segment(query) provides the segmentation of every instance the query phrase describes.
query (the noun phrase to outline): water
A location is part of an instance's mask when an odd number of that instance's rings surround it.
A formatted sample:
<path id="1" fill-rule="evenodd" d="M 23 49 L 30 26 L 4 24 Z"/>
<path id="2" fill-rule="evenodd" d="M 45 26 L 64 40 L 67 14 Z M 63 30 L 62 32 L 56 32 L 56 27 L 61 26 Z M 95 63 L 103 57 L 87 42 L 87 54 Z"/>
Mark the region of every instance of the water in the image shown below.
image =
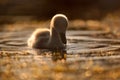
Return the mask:
<path id="1" fill-rule="evenodd" d="M 117 56 L 119 56 L 118 51 L 120 47 L 120 41 L 119 39 L 109 38 L 111 39 L 106 38 L 105 34 L 109 34 L 108 32 L 102 31 L 84 31 L 76 30 L 78 31 L 72 30 L 68 30 L 67 33 L 67 46 L 66 50 L 68 55 L 72 54 L 73 55 L 79 55 L 83 57 L 96 57 L 101 53 L 105 55 L 107 55 L 106 51 L 107 52 L 110 52 Z M 1 51 L 12 51 L 12 52 L 16 51 L 20 52 L 21 51 L 26 51 L 26 50 L 30 52 L 32 49 L 27 47 L 27 40 L 32 33 L 34 31 L 30 30 L 32 31 L 27 31 L 23 30 L 25 31 L 20 32 L 22 31 L 12 32 L 1 32 L 0 35 L 0 47 Z M 46 52 L 46 50 L 43 50 L 43 52 Z M 102 37 L 98 37 L 100 36 L 102 35 Z M 102 58 L 103 56 L 98 56 L 101 57 Z M 90 56 L 87 56 L 88 55 Z"/>
<path id="2" fill-rule="evenodd" d="M 73 76 L 75 77 L 71 76 L 72 80 L 78 79 L 76 78 L 80 76 L 83 80 L 93 79 L 96 77 L 101 78 L 101 77 L 105 80 L 107 79 L 118 80 L 120 79 L 120 73 L 118 72 L 120 69 L 120 53 L 119 55 L 120 47 L 120 40 L 113 35 L 108 32 L 104 31 L 84 31 L 76 30 L 78 31 L 72 30 L 68 30 L 67 33 L 67 46 L 65 54 L 62 55 L 58 53 L 55 53 L 55 54 L 48 50 L 34 50 L 30 48 L 27 47 L 27 43 L 26 42 L 29 37 L 33 31 L 34 30 L 22 30 L 24 31 L 8 32 L 4 32 L 6 31 L 0 32 L 0 55 L 1 59 L 0 59 L 2 64 L 1 64 L 2 67 L 0 69 L 2 75 L 3 74 L 6 78 L 5 72 L 1 70 L 5 68 L 6 70 L 7 68 L 7 67 L 3 65 L 5 63 L 3 63 L 7 56 L 12 58 L 12 61 L 11 59 L 9 60 L 13 62 L 9 64 L 11 64 L 17 66 L 16 64 L 22 63 L 26 62 L 24 66 L 23 64 L 23 68 L 26 70 L 25 75 L 27 75 L 28 73 L 27 72 L 31 70 L 31 66 L 33 69 L 34 67 L 30 65 L 31 63 L 37 64 L 37 66 L 41 67 L 40 65 L 43 64 L 47 64 L 50 68 L 50 70 L 48 67 L 48 73 L 50 72 L 54 72 L 54 71 L 51 71 L 51 67 L 51 65 L 53 69 L 53 62 L 55 61 L 64 59 L 66 61 L 62 61 L 68 64 L 69 69 L 67 74 L 64 70 L 62 72 L 61 70 L 59 71 L 64 73 L 63 76 L 66 76 L 66 79 L 69 80 L 70 75 L 75 75 Z M 18 69 L 14 69 L 15 73 L 18 74 L 17 76 L 23 72 L 21 71 L 25 71 L 21 69 L 20 68 L 21 72 L 20 72 L 16 70 Z M 45 79 L 49 79 L 56 77 L 51 75 L 49 78 L 46 74 Z M 21 61 L 16 61 L 16 54 L 17 56 L 18 54 L 17 58 L 21 59 L 19 60 Z M 63 66 L 62 68 L 66 70 L 66 66 Z M 26 68 L 26 67 L 28 64 L 29 63 L 30 66 Z M 57 70 L 55 66 L 55 72 L 58 71 Z M 43 69 L 42 70 L 44 73 L 44 68 L 42 67 Z M 69 71 L 73 70 L 72 74 L 71 72 L 70 72 Z M 111 72 L 115 73 L 114 76 Z M 108 75 L 108 77 L 107 77 L 103 75 Z M 21 79 L 19 75 L 18 79 Z M 26 78 L 25 76 L 25 79 L 29 79 L 28 77 Z M 38 70 L 39 70 L 39 68 L 35 68 Z M 39 78 L 43 78 L 44 80 L 43 76 Z M 33 75 L 31 74 L 29 74 L 29 75 Z M 25 65 L 25 69 L 24 67 Z"/>

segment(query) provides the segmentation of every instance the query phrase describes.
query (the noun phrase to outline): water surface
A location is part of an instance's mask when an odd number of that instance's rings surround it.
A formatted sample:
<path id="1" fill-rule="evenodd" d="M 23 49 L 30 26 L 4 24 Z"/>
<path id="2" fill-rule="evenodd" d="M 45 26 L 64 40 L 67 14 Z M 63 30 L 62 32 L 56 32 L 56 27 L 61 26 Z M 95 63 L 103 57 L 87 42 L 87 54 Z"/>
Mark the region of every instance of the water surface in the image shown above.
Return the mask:
<path id="1" fill-rule="evenodd" d="M 1 62 L 0 66 L 1 66 L 0 70 L 0 74 L 4 80 L 7 80 L 6 75 L 10 76 L 11 80 L 16 77 L 20 80 L 23 78 L 24 79 L 30 80 L 35 79 L 35 80 L 40 79 L 55 79 L 56 75 L 58 80 L 61 74 L 61 76 L 60 80 L 62 80 L 63 78 L 62 77 L 66 77 L 64 79 L 69 80 L 74 80 L 78 78 L 81 78 L 82 80 L 86 80 L 98 78 L 97 80 L 100 80 L 101 77 L 104 80 L 108 79 L 111 80 L 119 80 L 120 78 L 120 39 L 117 38 L 113 35 L 108 32 L 104 31 L 88 31 L 72 30 L 68 30 L 67 33 L 67 45 L 66 52 L 52 52 L 48 50 L 37 50 L 27 47 L 27 40 L 33 31 L 34 30 L 22 30 L 24 31 L 20 31 L 6 32 L 7 31 L 0 32 L 0 62 Z M 56 65 L 56 61 L 61 62 L 66 64 L 60 64 L 62 65 L 57 64 Z M 44 68 L 43 64 L 45 64 L 47 68 Z M 8 70 L 8 65 L 12 67 Z M 32 73 L 28 73 L 33 71 L 37 71 Z M 8 71 L 8 75 L 6 72 L 4 71 Z M 22 65 L 24 67 L 19 67 Z M 12 76 L 11 72 L 12 73 L 14 74 Z M 43 73 L 47 75 L 43 75 L 43 74 Z M 46 71 L 48 72 L 43 72 Z M 104 76 L 107 75 L 109 76 Z"/>

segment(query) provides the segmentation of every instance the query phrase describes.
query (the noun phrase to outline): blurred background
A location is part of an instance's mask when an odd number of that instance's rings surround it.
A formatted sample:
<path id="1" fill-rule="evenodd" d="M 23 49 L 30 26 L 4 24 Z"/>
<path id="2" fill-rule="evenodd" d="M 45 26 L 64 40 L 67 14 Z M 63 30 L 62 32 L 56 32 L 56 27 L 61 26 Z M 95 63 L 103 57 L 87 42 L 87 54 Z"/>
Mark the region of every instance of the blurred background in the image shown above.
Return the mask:
<path id="1" fill-rule="evenodd" d="M 0 31 L 7 30 L 13 31 L 22 30 L 25 28 L 26 30 L 31 29 L 38 27 L 49 27 L 49 22 L 50 20 L 55 14 L 60 13 L 65 14 L 68 18 L 70 21 L 69 29 L 92 30 L 99 30 L 104 29 L 115 33 L 115 34 L 120 32 L 120 27 L 119 29 L 120 23 L 120 0 L 0 0 Z"/>
<path id="2" fill-rule="evenodd" d="M 58 13 L 62 13 L 67 15 L 69 18 L 70 19 L 101 19 L 105 17 L 107 17 L 105 16 L 111 13 L 112 14 L 119 15 L 120 11 L 120 0 L 0 0 L 0 15 L 1 19 L 0 21 L 8 17 L 10 17 L 9 18 L 18 16 L 17 17 L 22 19 L 24 17 L 29 17 L 34 19 L 43 20 L 49 19 L 54 15 Z"/>

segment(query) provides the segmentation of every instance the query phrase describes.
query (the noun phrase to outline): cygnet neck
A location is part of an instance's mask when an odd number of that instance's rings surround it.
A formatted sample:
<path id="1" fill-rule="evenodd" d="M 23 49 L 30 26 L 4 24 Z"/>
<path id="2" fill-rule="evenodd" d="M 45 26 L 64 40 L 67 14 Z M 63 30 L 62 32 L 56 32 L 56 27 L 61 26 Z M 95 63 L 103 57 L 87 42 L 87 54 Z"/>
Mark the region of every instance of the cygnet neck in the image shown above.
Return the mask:
<path id="1" fill-rule="evenodd" d="M 50 41 L 56 43 L 54 42 L 61 43 L 62 43 L 59 35 L 55 28 L 52 27 L 50 31 Z"/>

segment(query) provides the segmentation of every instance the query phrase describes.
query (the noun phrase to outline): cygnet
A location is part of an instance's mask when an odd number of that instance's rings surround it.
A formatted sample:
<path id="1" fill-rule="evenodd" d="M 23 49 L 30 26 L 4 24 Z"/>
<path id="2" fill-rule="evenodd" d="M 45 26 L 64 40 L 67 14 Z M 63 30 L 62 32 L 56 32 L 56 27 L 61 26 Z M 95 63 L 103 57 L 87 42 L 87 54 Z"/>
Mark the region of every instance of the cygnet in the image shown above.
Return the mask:
<path id="1" fill-rule="evenodd" d="M 50 29 L 36 29 L 32 34 L 28 40 L 27 43 L 29 47 L 39 49 L 65 49 L 65 44 L 67 43 L 66 36 L 66 30 L 68 26 L 68 21 L 67 17 L 63 14 L 57 14 L 54 16 L 53 17 L 50 23 Z"/>

